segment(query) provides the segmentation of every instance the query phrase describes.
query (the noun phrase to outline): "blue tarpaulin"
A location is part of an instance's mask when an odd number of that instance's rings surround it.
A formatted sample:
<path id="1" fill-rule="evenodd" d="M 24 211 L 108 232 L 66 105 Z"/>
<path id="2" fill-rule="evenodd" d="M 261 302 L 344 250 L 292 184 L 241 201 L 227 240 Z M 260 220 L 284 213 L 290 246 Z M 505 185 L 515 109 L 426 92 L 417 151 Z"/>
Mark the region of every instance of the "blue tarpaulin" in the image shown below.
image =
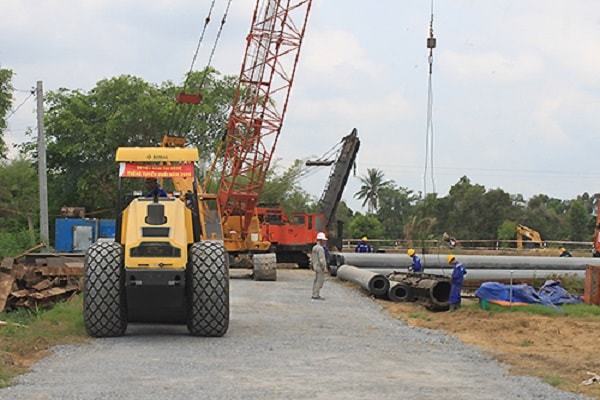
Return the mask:
<path id="1" fill-rule="evenodd" d="M 578 296 L 573 295 L 567 292 L 562 286 L 561 282 L 556 280 L 547 280 L 541 288 L 537 291 L 532 287 L 526 284 L 520 284 L 512 285 L 512 294 L 511 291 L 511 285 L 494 282 L 484 282 L 477 290 L 475 295 L 481 299 L 492 303 L 517 305 L 522 304 L 537 304 L 550 305 L 573 304 L 582 302 L 582 299 Z"/>

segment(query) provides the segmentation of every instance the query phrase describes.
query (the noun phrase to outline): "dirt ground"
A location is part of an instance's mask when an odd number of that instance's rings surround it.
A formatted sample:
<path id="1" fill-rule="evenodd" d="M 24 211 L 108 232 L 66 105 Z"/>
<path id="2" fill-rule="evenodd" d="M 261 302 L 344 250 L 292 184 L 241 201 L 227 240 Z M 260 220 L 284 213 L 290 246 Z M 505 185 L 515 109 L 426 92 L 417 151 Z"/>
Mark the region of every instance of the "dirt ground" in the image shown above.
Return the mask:
<path id="1" fill-rule="evenodd" d="M 600 382 L 584 386 L 582 382 L 592 377 L 586 371 L 600 374 L 600 357 L 598 357 L 598 333 L 600 329 L 600 322 L 570 317 L 551 317 L 525 314 L 520 312 L 493 314 L 478 308 L 468 307 L 452 313 L 446 312 L 434 313 L 415 303 L 395 303 L 377 300 L 393 317 L 407 321 L 409 325 L 444 331 L 457 337 L 463 342 L 477 346 L 503 363 L 510 366 L 510 372 L 515 375 L 536 376 L 561 389 L 582 394 L 591 398 L 600 399 Z M 475 300 L 463 300 L 463 305 L 474 304 Z"/>
<path id="2" fill-rule="evenodd" d="M 569 317 L 548 317 L 517 312 L 509 313 L 492 314 L 475 306 L 465 307 L 454 313 L 428 311 L 422 306 L 416 303 L 395 303 L 375 299 L 393 317 L 406 321 L 409 325 L 444 331 L 455 336 L 463 342 L 476 346 L 510 367 L 510 372 L 515 375 L 536 376 L 560 389 L 582 394 L 591 398 L 600 399 L 600 381 L 586 386 L 581 383 L 589 378 L 588 371 L 600 374 L 600 358 L 597 353 L 598 333 L 600 329 L 600 321 Z M 41 351 L 25 354 L 11 354 L 13 363 L 26 368 L 47 354 L 44 346 L 40 346 Z M 474 305 L 476 301 L 472 299 L 463 299 L 463 306 Z"/>

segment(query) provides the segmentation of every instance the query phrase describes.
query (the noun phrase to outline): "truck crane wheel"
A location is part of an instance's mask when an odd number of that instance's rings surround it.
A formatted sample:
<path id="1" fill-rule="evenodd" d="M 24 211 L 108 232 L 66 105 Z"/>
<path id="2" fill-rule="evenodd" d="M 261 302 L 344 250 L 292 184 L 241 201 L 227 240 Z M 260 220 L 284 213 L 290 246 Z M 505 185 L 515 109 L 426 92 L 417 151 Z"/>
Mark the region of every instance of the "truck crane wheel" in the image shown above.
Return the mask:
<path id="1" fill-rule="evenodd" d="M 97 337 L 110 337 L 121 336 L 125 333 L 127 326 L 127 311 L 125 293 L 125 278 L 123 266 L 123 248 L 119 243 L 111 242 L 98 242 L 89 247 L 85 257 L 84 266 L 83 312 L 85 329 L 90 336 Z"/>
<path id="2" fill-rule="evenodd" d="M 222 242 L 214 241 L 195 242 L 190 248 L 188 265 L 186 270 L 187 278 L 187 326 L 190 333 L 195 336 L 221 337 L 227 332 L 229 324 L 229 273 L 228 256 Z"/>
<path id="3" fill-rule="evenodd" d="M 272 253 L 266 254 L 257 254 L 253 255 L 253 279 L 257 281 L 276 281 L 277 277 L 277 264 L 276 255 Z"/>

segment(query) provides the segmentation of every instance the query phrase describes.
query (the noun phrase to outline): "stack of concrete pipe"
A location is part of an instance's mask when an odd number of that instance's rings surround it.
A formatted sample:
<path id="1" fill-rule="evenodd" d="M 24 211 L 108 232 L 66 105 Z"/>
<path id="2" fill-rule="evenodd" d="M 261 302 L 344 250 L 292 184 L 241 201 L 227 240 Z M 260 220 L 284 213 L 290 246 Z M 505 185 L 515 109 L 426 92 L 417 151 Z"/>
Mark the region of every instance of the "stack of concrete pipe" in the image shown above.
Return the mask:
<path id="1" fill-rule="evenodd" d="M 422 273 L 390 273 L 387 277 L 390 281 L 390 289 L 387 295 L 391 301 L 401 302 L 410 301 L 417 301 L 423 303 L 429 308 L 435 310 L 447 310 L 449 306 L 449 297 L 451 286 L 451 282 L 449 278 L 436 275 Z"/>
<path id="2" fill-rule="evenodd" d="M 397 302 L 410 302 L 417 301 L 425 304 L 428 308 L 439 310 L 447 309 L 451 284 L 449 279 L 439 276 L 428 274 L 406 273 L 393 273 L 386 276 L 350 265 L 344 264 L 339 267 L 337 271 L 337 276 L 340 280 L 353 282 L 366 290 L 369 294 L 379 298 L 386 299 Z"/>

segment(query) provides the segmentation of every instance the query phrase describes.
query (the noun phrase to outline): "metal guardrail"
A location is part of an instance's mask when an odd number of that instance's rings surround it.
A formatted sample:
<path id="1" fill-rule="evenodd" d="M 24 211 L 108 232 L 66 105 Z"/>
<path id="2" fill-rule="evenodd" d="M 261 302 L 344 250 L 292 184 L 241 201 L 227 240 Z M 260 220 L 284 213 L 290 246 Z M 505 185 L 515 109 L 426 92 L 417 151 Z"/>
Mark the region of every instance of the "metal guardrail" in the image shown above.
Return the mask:
<path id="1" fill-rule="evenodd" d="M 446 242 L 442 240 L 406 240 L 402 239 L 392 240 L 382 240 L 375 239 L 369 240 L 374 252 L 405 252 L 410 248 L 414 248 L 419 253 L 442 253 L 455 252 L 459 254 L 475 251 L 494 252 L 500 252 L 524 254 L 533 250 L 542 251 L 546 250 L 553 255 L 557 255 L 561 246 L 567 249 L 572 253 L 577 253 L 577 256 L 592 256 L 593 248 L 593 242 L 563 241 L 544 241 L 545 246 L 541 248 L 537 247 L 529 246 L 529 242 L 523 242 L 523 249 L 517 249 L 516 240 L 460 240 L 456 246 L 452 247 Z M 354 249 L 361 239 L 344 239 L 342 251 L 354 251 Z"/>

